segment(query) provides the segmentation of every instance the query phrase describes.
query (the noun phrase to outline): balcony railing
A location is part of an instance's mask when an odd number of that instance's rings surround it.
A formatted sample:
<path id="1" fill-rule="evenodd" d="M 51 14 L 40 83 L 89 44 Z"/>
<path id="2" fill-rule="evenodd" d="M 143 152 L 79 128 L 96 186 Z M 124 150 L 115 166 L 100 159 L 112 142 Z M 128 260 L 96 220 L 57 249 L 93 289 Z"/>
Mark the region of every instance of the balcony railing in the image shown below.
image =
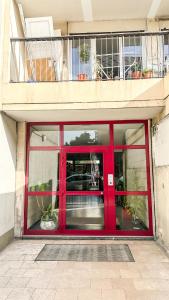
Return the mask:
<path id="1" fill-rule="evenodd" d="M 73 35 L 61 37 L 41 38 L 11 39 L 11 82 L 44 82 L 88 80 L 128 80 L 133 79 L 158 78 L 163 77 L 169 70 L 169 31 L 154 33 L 147 33 L 141 32 L 137 33 L 84 35 Z"/>

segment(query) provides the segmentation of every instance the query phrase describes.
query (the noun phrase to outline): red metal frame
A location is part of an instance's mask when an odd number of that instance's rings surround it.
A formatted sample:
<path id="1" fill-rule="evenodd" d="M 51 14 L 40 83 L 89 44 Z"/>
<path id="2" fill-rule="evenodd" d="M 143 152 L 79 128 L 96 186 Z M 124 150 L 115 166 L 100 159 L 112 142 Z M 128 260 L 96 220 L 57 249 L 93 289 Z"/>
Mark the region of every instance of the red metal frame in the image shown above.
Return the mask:
<path id="1" fill-rule="evenodd" d="M 26 149 L 27 149 L 26 158 L 25 194 L 24 215 L 24 234 L 27 235 L 95 235 L 134 236 L 153 236 L 152 215 L 151 188 L 150 169 L 149 143 L 148 120 L 124 120 L 122 121 L 93 121 L 83 122 L 79 121 L 77 122 L 33 122 L 27 124 Z M 98 191 L 78 191 L 74 192 L 70 191 L 66 191 L 66 153 L 85 153 L 87 152 L 95 152 L 103 154 L 104 182 L 104 209 L 105 228 L 102 230 L 71 230 L 65 229 L 66 221 L 66 195 L 102 195 L 102 192 Z M 112 173 L 114 174 L 114 151 L 117 149 L 145 149 L 146 155 L 147 183 L 147 191 L 115 191 L 114 187 L 108 186 L 107 179 L 107 174 Z M 59 173 L 59 191 L 47 192 L 29 192 L 28 189 L 29 163 L 29 152 L 32 151 L 53 151 L 60 150 Z M 147 196 L 148 200 L 149 228 L 148 230 L 116 230 L 116 223 L 115 197 L 117 195 L 143 195 Z M 47 230 L 31 230 L 27 228 L 28 197 L 35 195 L 45 195 L 43 196 L 55 195 L 59 195 L 59 229 L 47 231 Z M 94 124 L 105 124 L 109 125 L 109 135 L 110 141 L 109 145 L 103 146 L 64 146 L 64 125 L 83 125 L 83 124 L 87 125 Z M 145 127 L 145 145 L 114 145 L 114 124 L 128 124 L 131 123 L 143 123 Z M 30 129 L 32 125 L 60 125 L 60 146 L 45 146 L 34 147 L 30 146 Z"/>

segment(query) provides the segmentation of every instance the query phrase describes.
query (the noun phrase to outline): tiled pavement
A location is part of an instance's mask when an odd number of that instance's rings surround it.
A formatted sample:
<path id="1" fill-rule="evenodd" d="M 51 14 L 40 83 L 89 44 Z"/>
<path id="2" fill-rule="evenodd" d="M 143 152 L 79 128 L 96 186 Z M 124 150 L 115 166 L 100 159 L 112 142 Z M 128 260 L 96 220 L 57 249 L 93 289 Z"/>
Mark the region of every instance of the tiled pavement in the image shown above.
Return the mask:
<path id="1" fill-rule="evenodd" d="M 95 240 L 89 241 L 82 240 L 78 241 L 24 240 L 17 240 L 8 246 L 4 251 L 0 252 L 0 300 L 25 300 L 29 299 L 38 300 L 128 300 L 169 300 L 169 259 L 158 245 L 153 241 L 99 241 Z M 100 243 L 126 243 L 129 245 L 136 262 L 123 263 L 113 262 L 46 262 L 35 262 L 34 260 L 45 243 Z"/>

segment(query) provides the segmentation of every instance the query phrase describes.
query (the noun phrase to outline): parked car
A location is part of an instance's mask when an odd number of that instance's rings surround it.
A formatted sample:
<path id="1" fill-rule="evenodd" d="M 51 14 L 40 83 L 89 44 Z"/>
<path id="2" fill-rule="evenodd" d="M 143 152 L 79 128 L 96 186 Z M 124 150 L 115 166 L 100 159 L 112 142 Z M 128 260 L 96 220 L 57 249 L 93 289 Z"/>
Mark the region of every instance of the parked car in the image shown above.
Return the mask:
<path id="1" fill-rule="evenodd" d="M 94 179 L 92 175 L 88 174 L 74 174 L 66 178 L 66 184 L 67 190 L 88 190 L 92 189 L 92 187 L 95 183 L 94 184 Z"/>

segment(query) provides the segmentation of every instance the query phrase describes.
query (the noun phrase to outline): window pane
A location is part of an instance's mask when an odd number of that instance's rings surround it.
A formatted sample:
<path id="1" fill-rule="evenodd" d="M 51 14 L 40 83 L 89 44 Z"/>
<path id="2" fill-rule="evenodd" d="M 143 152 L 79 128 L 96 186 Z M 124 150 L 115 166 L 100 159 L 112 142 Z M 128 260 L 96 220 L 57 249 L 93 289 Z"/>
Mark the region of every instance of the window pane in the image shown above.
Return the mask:
<path id="1" fill-rule="evenodd" d="M 59 152 L 57 151 L 32 151 L 30 152 L 29 161 L 29 191 L 57 191 L 59 187 Z"/>
<path id="2" fill-rule="evenodd" d="M 143 123 L 132 123 L 130 124 L 115 124 L 114 127 L 114 144 L 117 145 L 141 145 L 145 144 L 145 128 Z"/>
<path id="3" fill-rule="evenodd" d="M 95 229 L 103 229 L 104 227 L 104 201 L 103 196 L 67 196 L 66 203 L 66 228 L 69 229 L 86 229 L 90 230 Z"/>
<path id="4" fill-rule="evenodd" d="M 90 190 L 96 191 L 103 190 L 103 161 L 102 154 L 98 153 L 68 153 L 67 156 L 66 183 L 66 187 L 68 191 L 83 191 Z"/>
<path id="5" fill-rule="evenodd" d="M 69 146 L 88 145 L 105 145 L 109 144 L 109 129 L 108 125 L 68 125 L 64 126 L 64 142 L 65 146 Z"/>
<path id="6" fill-rule="evenodd" d="M 116 228 L 119 230 L 147 230 L 149 227 L 148 206 L 147 196 L 135 196 L 131 195 L 133 196 L 116 196 Z"/>
<path id="7" fill-rule="evenodd" d="M 30 145 L 33 146 L 59 146 L 59 126 L 48 126 L 42 125 L 44 126 L 37 126 L 35 125 L 31 127 L 30 134 Z"/>
<path id="8" fill-rule="evenodd" d="M 119 150 L 115 152 L 115 187 L 117 191 L 146 191 L 147 189 L 147 182 L 146 163 L 146 159 L 145 150 L 143 149 L 130 149 L 126 150 Z"/>
<path id="9" fill-rule="evenodd" d="M 55 195 L 51 195 L 53 196 L 32 196 L 28 197 L 28 202 L 27 223 L 27 227 L 28 229 L 39 230 L 41 229 L 46 230 L 53 230 L 57 228 L 58 226 L 58 222 L 59 204 L 59 200 L 57 196 Z"/>

